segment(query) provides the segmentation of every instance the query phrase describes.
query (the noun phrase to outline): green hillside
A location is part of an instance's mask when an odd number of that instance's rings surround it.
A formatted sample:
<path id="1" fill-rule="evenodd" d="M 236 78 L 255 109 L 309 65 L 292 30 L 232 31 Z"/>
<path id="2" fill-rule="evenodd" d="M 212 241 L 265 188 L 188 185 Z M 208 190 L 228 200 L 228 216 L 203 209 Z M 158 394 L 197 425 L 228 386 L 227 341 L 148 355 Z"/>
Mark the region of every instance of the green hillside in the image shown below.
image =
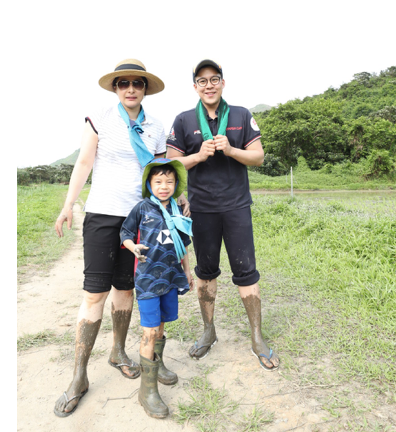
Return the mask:
<path id="1" fill-rule="evenodd" d="M 78 157 L 80 150 L 78 149 L 72 154 L 67 157 L 56 161 L 50 164 L 50 166 L 57 166 L 62 164 L 69 165 L 74 165 Z"/>
<path id="2" fill-rule="evenodd" d="M 257 113 L 266 111 L 271 109 L 272 107 L 268 105 L 264 104 L 259 104 L 252 108 L 248 110 L 252 113 Z"/>
<path id="3" fill-rule="evenodd" d="M 297 166 L 299 158 L 305 158 L 309 168 L 314 170 L 325 169 L 330 173 L 334 164 L 362 164 L 361 172 L 368 176 L 376 176 L 395 172 L 396 158 L 396 66 L 392 66 L 378 74 L 364 72 L 355 74 L 351 82 L 341 85 L 339 89 L 330 88 L 320 95 L 292 100 L 264 112 L 254 114 L 262 134 L 262 144 L 267 157 L 261 172 L 268 175 L 281 175 L 291 168 Z"/>

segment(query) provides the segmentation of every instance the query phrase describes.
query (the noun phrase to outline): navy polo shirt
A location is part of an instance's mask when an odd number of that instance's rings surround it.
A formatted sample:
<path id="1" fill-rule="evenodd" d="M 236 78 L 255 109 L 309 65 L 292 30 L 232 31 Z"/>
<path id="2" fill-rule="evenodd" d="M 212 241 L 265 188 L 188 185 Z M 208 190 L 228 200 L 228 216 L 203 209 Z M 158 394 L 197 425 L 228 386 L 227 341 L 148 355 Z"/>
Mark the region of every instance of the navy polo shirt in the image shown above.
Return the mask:
<path id="1" fill-rule="evenodd" d="M 215 213 L 233 210 L 250 206 L 252 202 L 249 186 L 247 167 L 234 159 L 216 151 L 214 156 L 210 157 L 204 162 L 199 163 L 188 171 L 188 197 L 192 212 Z M 167 145 L 186 156 L 199 152 L 203 141 L 198 125 L 194 108 L 177 115 L 167 140 Z M 239 149 L 245 149 L 254 141 L 260 138 L 260 131 L 252 115 L 246 108 L 235 106 L 229 106 L 230 110 L 226 132 L 230 145 Z M 209 126 L 214 137 L 218 132 L 218 118 L 212 119 L 207 115 Z"/>

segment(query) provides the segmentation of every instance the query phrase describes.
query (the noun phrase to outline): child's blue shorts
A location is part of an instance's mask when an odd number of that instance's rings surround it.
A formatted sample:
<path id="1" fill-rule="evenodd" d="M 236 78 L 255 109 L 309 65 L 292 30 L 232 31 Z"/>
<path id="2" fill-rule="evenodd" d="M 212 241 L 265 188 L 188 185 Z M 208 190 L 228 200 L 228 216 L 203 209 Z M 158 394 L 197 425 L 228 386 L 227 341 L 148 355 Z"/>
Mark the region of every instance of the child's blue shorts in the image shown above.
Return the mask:
<path id="1" fill-rule="evenodd" d="M 178 289 L 173 289 L 162 296 L 149 299 L 138 300 L 138 305 L 140 313 L 140 318 L 141 326 L 151 328 L 160 326 L 161 322 L 170 322 L 178 319 Z"/>

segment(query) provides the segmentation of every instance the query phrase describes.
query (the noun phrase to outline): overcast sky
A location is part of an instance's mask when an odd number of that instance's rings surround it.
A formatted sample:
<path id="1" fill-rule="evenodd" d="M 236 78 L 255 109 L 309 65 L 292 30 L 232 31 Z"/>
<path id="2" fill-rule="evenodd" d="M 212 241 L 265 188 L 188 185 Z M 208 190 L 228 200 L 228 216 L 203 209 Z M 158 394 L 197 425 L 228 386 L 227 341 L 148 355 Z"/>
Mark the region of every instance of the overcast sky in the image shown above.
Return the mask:
<path id="1" fill-rule="evenodd" d="M 100 1 L 86 0 L 62 2 L 38 1 L 16 3 L 10 16 L 12 20 L 4 23 L 7 33 L 4 41 L 9 55 L 8 66 L 2 66 L 4 92 L 10 97 L 7 145 L 13 147 L 18 167 L 49 164 L 70 154 L 80 147 L 84 118 L 99 107 L 117 103 L 117 96 L 100 88 L 97 82 L 101 76 L 114 70 L 116 63 L 127 58 L 137 58 L 144 63 L 148 71 L 160 77 L 166 83 L 163 93 L 146 97 L 143 102 L 144 109 L 162 121 L 167 134 L 178 112 L 195 107 L 197 97 L 192 84 L 192 67 L 202 58 L 213 58 L 223 66 L 225 82 L 224 98 L 230 104 L 251 108 L 263 102 L 272 106 L 294 99 L 321 93 L 331 86 L 336 88 L 352 79 L 353 74 L 364 71 L 377 73 L 396 64 L 394 27 L 395 1 L 284 1 L 278 0 L 212 1 Z M 17 77 L 8 74 L 13 69 L 17 71 Z"/>

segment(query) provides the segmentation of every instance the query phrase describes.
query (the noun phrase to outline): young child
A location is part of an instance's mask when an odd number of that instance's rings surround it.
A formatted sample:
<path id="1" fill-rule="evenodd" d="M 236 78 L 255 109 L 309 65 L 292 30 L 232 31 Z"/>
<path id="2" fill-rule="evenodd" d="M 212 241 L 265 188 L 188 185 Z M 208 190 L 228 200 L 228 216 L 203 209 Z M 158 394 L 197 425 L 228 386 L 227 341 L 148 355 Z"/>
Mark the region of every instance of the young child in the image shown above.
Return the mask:
<path id="1" fill-rule="evenodd" d="M 187 174 L 182 162 L 162 158 L 155 159 L 145 167 L 142 180 L 142 195 L 144 199 L 136 205 L 125 220 L 120 231 L 121 243 L 136 256 L 135 275 L 135 287 L 143 331 L 140 348 L 141 382 L 138 399 L 148 415 L 157 418 L 165 418 L 169 413 L 168 408 L 159 395 L 157 381 L 169 385 L 175 384 L 178 379 L 177 375 L 166 368 L 163 362 L 163 352 L 166 340 L 164 333 L 164 323 L 176 320 L 178 316 L 178 294 L 183 294 L 193 287 L 193 279 L 190 271 L 187 246 L 191 243 L 191 219 L 183 216 L 175 200 L 185 189 L 187 181 Z"/>

